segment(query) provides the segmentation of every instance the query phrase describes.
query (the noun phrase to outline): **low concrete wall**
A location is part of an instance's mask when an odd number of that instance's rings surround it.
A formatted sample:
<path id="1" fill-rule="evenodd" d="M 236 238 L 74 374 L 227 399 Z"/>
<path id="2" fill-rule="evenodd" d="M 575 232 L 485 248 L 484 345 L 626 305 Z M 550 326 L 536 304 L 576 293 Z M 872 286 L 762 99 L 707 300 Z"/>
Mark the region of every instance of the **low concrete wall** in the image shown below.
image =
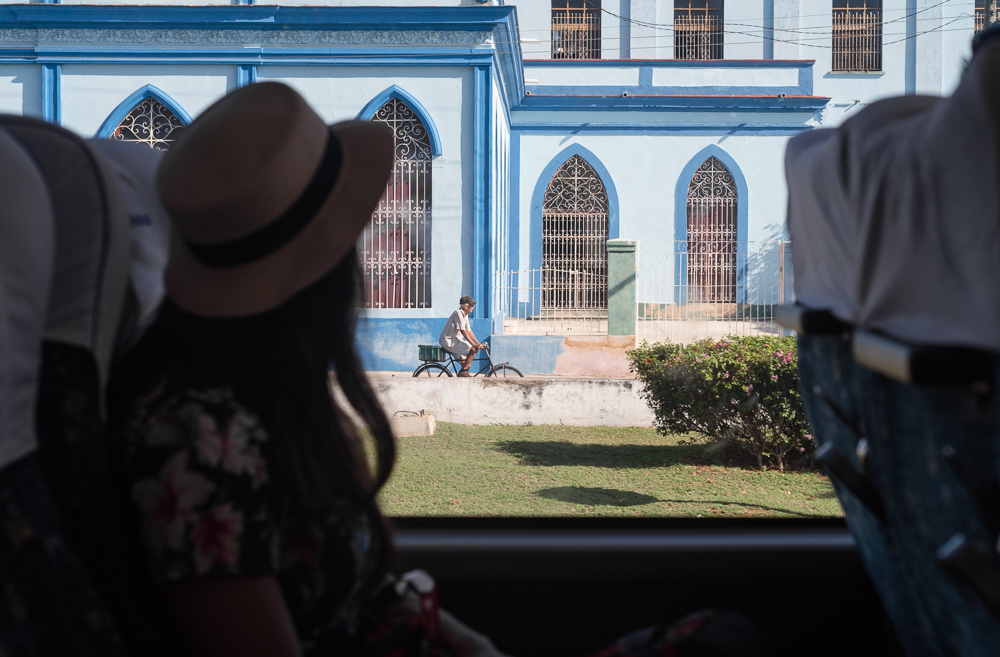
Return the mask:
<path id="1" fill-rule="evenodd" d="M 532 378 L 500 379 L 416 378 L 404 375 L 390 376 L 372 377 L 373 386 L 388 415 L 401 411 L 425 411 L 435 414 L 438 421 L 468 424 L 557 424 L 581 426 L 605 425 L 612 426 L 652 426 L 653 416 L 646 403 L 639 395 L 641 384 L 633 379 Z"/>

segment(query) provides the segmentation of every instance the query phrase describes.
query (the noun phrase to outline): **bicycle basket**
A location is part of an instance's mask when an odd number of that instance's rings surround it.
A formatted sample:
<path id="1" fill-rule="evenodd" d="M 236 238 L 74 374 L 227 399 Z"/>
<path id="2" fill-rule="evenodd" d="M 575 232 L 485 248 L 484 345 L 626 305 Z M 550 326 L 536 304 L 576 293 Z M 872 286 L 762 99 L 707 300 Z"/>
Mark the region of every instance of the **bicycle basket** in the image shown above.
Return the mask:
<path id="1" fill-rule="evenodd" d="M 444 350 L 438 345 L 419 345 L 419 361 L 442 362 L 446 360 Z"/>

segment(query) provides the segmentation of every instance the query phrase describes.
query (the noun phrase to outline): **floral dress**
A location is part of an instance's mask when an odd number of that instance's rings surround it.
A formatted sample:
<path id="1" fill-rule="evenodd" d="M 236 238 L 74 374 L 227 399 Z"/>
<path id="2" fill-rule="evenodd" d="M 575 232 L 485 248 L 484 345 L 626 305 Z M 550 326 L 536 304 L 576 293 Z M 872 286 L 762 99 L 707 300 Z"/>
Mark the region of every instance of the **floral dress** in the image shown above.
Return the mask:
<path id="1" fill-rule="evenodd" d="M 241 405 L 229 388 L 168 390 L 163 384 L 139 401 L 126 431 L 124 464 L 131 501 L 139 513 L 143 543 L 154 583 L 160 584 L 196 577 L 230 575 L 276 575 L 306 654 L 328 653 L 356 635 L 359 622 L 358 591 L 375 567 L 371 555 L 371 537 L 366 516 L 350 511 L 350 507 L 303 532 L 280 524 L 275 515 L 274 491 L 268 464 L 269 435 L 254 415 Z"/>

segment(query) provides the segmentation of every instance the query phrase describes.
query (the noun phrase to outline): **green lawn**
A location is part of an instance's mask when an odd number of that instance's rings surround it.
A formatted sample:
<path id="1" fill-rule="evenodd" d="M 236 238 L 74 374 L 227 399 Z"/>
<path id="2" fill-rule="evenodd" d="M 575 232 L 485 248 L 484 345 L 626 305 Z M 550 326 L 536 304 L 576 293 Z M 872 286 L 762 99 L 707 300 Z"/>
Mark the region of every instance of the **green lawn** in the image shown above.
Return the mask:
<path id="1" fill-rule="evenodd" d="M 843 515 L 827 476 L 816 472 L 794 473 L 764 472 L 714 464 L 702 446 L 678 446 L 679 437 L 658 435 L 654 430 L 637 428 L 543 426 L 469 426 L 440 423 L 434 436 L 399 438 L 396 470 L 381 495 L 382 510 L 393 516 L 639 516 L 818 517 Z"/>

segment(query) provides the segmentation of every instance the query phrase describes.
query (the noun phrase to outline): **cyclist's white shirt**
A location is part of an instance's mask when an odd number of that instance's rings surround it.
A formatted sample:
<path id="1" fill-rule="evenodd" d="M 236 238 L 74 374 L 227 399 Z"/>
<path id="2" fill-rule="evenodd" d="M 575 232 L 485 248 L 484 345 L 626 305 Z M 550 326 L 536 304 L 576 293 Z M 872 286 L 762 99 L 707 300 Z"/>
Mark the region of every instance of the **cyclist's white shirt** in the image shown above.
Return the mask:
<path id="1" fill-rule="evenodd" d="M 439 344 L 446 349 L 455 347 L 460 343 L 471 348 L 471 346 L 464 338 L 461 332 L 463 330 L 471 332 L 471 328 L 466 314 L 459 308 L 453 312 L 447 321 L 444 328 L 439 337 Z"/>

